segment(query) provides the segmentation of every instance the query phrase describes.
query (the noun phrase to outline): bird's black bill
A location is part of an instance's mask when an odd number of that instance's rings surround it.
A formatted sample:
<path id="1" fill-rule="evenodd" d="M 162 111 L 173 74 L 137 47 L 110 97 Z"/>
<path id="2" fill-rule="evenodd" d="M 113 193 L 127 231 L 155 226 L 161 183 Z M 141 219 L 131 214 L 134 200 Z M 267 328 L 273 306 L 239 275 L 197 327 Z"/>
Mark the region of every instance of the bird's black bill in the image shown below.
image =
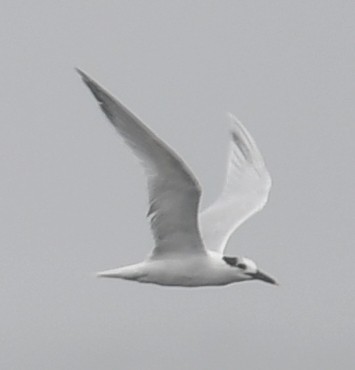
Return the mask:
<path id="1" fill-rule="evenodd" d="M 257 273 L 251 274 L 250 275 L 255 279 L 262 280 L 262 281 L 276 285 L 278 285 L 278 283 L 272 278 L 264 273 L 260 271 L 255 272 Z"/>

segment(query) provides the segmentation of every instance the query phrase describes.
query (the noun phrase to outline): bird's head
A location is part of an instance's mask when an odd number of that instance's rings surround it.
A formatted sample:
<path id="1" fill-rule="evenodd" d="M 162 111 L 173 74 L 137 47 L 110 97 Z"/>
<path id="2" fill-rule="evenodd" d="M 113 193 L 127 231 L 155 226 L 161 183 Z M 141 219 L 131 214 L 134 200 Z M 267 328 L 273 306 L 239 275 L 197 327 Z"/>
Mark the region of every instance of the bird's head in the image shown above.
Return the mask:
<path id="1" fill-rule="evenodd" d="M 276 281 L 272 278 L 260 270 L 257 266 L 255 262 L 248 258 L 242 257 L 230 257 L 224 256 L 223 258 L 224 262 L 233 268 L 237 269 L 238 275 L 240 277 L 244 280 L 261 280 L 265 282 L 273 284 L 278 285 Z"/>

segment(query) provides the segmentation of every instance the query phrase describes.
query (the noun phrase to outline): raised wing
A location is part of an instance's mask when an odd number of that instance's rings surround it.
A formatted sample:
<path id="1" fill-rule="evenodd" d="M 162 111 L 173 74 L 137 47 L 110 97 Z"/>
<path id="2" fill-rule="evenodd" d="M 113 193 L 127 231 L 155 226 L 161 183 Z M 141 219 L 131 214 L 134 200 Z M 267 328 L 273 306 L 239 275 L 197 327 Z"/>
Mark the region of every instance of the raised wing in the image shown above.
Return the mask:
<path id="1" fill-rule="evenodd" d="M 102 110 L 118 132 L 141 161 L 146 171 L 149 196 L 149 212 L 151 227 L 156 245 L 150 258 L 158 258 L 169 255 L 190 255 L 196 253 L 205 253 L 198 227 L 198 210 L 201 191 L 198 182 L 190 171 L 178 156 L 125 107 L 82 71 L 77 70 L 99 103 Z"/>
<path id="2" fill-rule="evenodd" d="M 271 187 L 271 179 L 266 167 L 262 156 L 253 139 L 246 129 L 233 115 L 229 114 L 231 125 L 231 140 L 229 158 L 225 183 L 222 193 L 213 204 L 200 213 L 199 218 L 200 230 L 205 247 L 209 249 L 223 253 L 227 243 L 231 235 L 242 223 L 259 210 L 261 210 L 267 201 L 269 192 Z"/>

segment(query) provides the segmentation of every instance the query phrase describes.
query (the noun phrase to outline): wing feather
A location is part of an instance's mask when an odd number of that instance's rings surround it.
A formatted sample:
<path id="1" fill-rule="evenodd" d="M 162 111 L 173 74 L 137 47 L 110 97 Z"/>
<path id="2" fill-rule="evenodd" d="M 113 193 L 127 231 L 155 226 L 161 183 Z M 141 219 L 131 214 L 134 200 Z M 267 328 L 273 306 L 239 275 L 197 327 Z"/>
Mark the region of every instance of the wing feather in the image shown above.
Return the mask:
<path id="1" fill-rule="evenodd" d="M 261 154 L 253 138 L 242 124 L 233 115 L 229 114 L 231 124 L 230 131 L 231 136 L 229 156 L 225 184 L 222 192 L 215 202 L 200 213 L 199 220 L 201 235 L 206 248 L 223 253 L 227 243 L 233 232 L 245 221 L 254 214 L 262 209 L 266 203 L 271 186 L 271 179 Z"/>
<path id="2" fill-rule="evenodd" d="M 196 253 L 205 253 L 198 227 L 198 210 L 201 192 L 200 187 L 195 177 L 179 157 L 135 116 L 124 106 L 82 71 L 78 70 L 83 80 L 99 103 L 100 107 L 114 127 L 123 138 L 140 160 L 145 170 L 147 178 L 149 198 L 149 207 L 148 214 L 150 218 L 151 228 L 156 244 L 151 257 L 159 258 L 168 254 L 181 255 Z"/>

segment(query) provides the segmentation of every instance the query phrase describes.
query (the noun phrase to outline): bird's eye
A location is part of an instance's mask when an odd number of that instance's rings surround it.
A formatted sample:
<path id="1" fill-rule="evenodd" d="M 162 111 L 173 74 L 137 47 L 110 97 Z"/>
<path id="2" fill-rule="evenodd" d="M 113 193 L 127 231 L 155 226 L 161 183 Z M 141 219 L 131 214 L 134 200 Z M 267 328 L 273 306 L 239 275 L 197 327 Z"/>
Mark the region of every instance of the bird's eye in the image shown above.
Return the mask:
<path id="1" fill-rule="evenodd" d="M 244 270 L 247 268 L 246 264 L 242 263 L 241 263 L 236 266 Z"/>

